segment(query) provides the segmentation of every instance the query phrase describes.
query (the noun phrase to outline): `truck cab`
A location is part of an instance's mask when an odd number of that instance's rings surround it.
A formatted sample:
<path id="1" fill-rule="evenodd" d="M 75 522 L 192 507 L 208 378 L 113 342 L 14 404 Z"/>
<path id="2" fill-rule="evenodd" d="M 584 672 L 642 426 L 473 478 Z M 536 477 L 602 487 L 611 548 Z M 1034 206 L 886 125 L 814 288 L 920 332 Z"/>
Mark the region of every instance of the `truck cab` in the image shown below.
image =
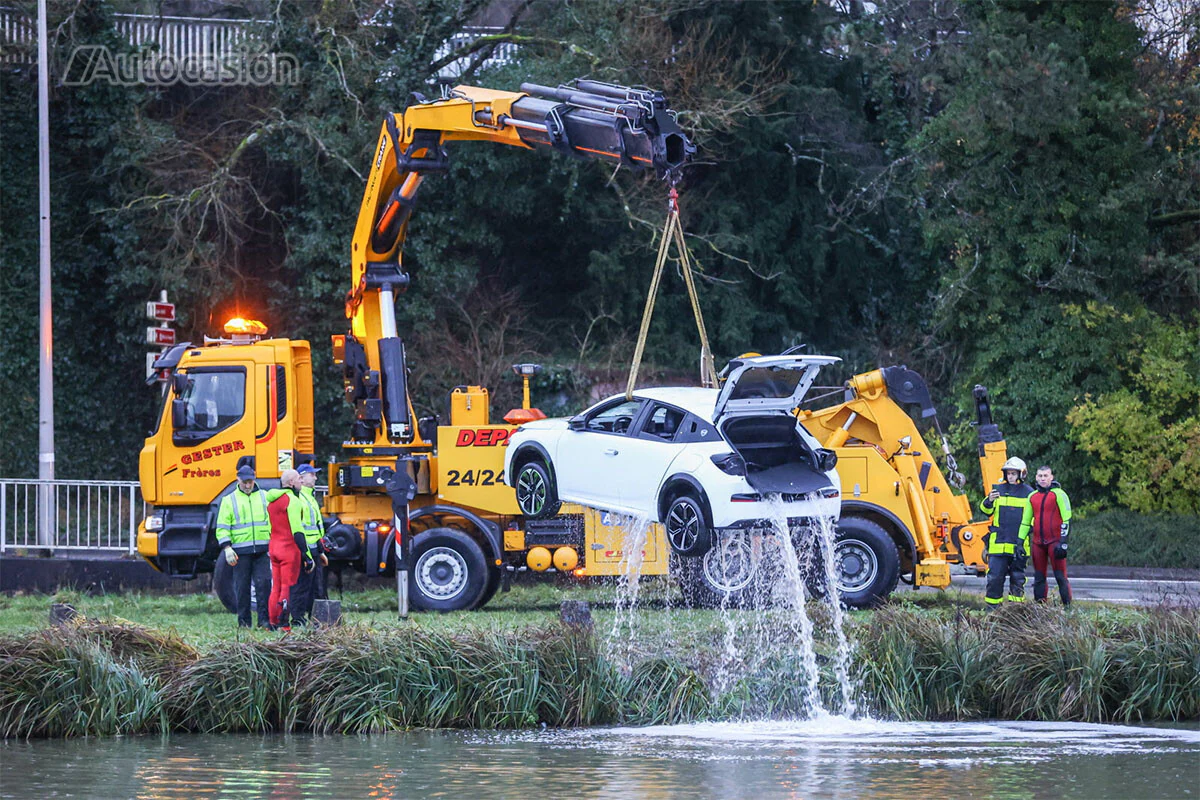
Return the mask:
<path id="1" fill-rule="evenodd" d="M 208 341 L 202 347 L 186 343 L 173 347 L 155 362 L 155 369 L 169 371 L 163 406 L 139 456 L 139 479 L 144 500 L 151 507 L 138 532 L 138 551 L 156 568 L 172 577 L 189 578 L 212 570 L 218 551 L 211 527 L 221 499 L 236 486 L 236 469 L 245 462 L 255 466 L 260 487 L 276 487 L 282 470 L 313 458 L 313 405 L 310 346 L 307 341 L 261 338 L 261 322 L 234 320 L 224 328 L 229 337 Z"/>

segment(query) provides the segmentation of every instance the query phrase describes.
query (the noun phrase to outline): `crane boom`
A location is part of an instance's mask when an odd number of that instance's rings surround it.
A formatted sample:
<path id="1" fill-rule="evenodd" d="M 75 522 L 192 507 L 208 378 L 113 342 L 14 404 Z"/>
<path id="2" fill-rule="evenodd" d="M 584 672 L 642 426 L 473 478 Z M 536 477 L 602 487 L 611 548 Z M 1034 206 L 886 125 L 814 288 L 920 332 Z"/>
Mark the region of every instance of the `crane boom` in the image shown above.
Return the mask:
<path id="1" fill-rule="evenodd" d="M 485 141 L 528 149 L 551 148 L 584 159 L 596 159 L 637 169 L 652 168 L 673 185 L 696 149 L 679 127 L 662 93 L 595 81 L 581 80 L 557 88 L 525 83 L 518 93 L 461 85 L 436 102 L 419 99 L 402 112 L 388 114 L 383 123 L 361 203 L 352 244 L 352 282 L 345 303 L 351 331 L 335 347 L 341 349 L 347 400 L 356 407 L 356 420 L 348 445 L 422 445 L 412 423 L 413 414 L 408 397 L 404 349 L 395 321 L 395 299 L 411 281 L 403 266 L 402 250 L 420 186 L 428 174 L 445 171 L 449 166 L 448 141 Z"/>

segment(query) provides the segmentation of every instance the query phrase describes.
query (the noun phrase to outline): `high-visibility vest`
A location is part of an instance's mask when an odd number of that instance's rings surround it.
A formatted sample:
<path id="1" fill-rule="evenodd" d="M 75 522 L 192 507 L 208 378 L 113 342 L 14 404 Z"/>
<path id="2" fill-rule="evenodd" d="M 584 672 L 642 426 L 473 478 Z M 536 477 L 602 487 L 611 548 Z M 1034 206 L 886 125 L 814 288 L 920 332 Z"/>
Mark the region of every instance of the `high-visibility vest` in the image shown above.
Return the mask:
<path id="1" fill-rule="evenodd" d="M 302 487 L 299 496 L 302 502 L 298 504 L 304 507 L 302 529 L 310 549 L 316 548 L 324 533 L 324 522 L 319 502 L 312 487 Z"/>
<path id="2" fill-rule="evenodd" d="M 1003 484 L 1000 489 L 1001 494 L 994 502 L 984 498 L 980 505 L 981 510 L 991 517 L 988 550 L 989 555 L 1028 553 L 1027 541 L 1032 527 L 1033 517 L 1033 509 L 1029 498 L 1033 491 L 1028 485 L 1022 484 L 1013 485 Z"/>
<path id="3" fill-rule="evenodd" d="M 237 488 L 223 498 L 219 507 L 216 526 L 216 535 L 219 545 L 231 544 L 235 549 L 269 544 L 270 534 L 270 522 L 267 508 L 268 500 L 265 492 L 256 486 L 254 490 L 248 494 Z"/>

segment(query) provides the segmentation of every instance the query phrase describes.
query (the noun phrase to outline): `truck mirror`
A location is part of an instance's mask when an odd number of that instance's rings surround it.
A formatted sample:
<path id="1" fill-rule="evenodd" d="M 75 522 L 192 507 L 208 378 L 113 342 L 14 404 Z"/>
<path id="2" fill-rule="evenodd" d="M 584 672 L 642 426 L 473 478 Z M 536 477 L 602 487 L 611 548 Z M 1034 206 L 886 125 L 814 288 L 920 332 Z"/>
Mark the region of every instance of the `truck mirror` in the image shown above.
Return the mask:
<path id="1" fill-rule="evenodd" d="M 176 430 L 184 430 L 187 426 L 187 401 L 179 399 L 172 400 L 171 413 L 172 427 Z"/>
<path id="2" fill-rule="evenodd" d="M 171 384 L 175 394 L 178 396 L 183 394 L 187 387 L 188 383 L 188 378 L 185 373 L 173 372 L 171 378 Z"/>

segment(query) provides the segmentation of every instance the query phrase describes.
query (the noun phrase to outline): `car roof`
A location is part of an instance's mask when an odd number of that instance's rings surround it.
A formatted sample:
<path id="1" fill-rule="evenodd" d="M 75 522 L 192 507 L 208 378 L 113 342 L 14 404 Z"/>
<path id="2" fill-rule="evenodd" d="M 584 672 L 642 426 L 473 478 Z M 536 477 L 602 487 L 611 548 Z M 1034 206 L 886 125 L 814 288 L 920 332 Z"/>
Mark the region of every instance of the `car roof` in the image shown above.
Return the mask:
<path id="1" fill-rule="evenodd" d="M 711 419 L 718 395 L 718 390 L 698 387 L 660 387 L 654 388 L 639 389 L 634 392 L 636 398 L 643 398 L 676 406 L 705 420 Z"/>

